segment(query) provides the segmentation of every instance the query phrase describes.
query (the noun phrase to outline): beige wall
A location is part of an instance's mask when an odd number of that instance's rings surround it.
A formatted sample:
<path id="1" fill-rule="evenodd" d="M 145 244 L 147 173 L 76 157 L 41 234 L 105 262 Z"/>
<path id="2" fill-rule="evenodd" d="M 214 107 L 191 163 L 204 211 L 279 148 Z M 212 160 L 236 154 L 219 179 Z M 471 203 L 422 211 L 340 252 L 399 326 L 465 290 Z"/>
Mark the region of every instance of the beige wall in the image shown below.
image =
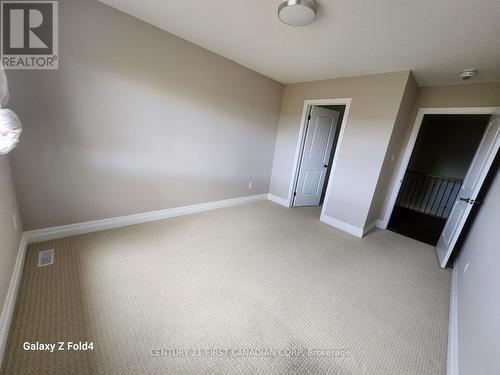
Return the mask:
<path id="1" fill-rule="evenodd" d="M 13 154 L 12 163 L 22 216 L 27 230 L 168 208 L 268 192 L 282 92 L 282 85 L 213 53 L 95 1 L 65 0 L 60 3 L 60 58 L 58 71 L 8 71 L 11 93 L 10 105 L 24 122 L 23 140 Z M 253 181 L 253 190 L 247 189 L 249 181 Z"/>
<path id="2" fill-rule="evenodd" d="M 455 107 L 478 106 L 498 106 L 500 103 L 500 81 L 493 83 L 474 83 L 446 86 L 426 87 L 422 87 L 419 92 L 415 106 L 413 118 L 410 122 L 414 121 L 418 108 L 435 107 Z"/>
<path id="3" fill-rule="evenodd" d="M 7 156 L 0 156 L 0 260 L 0 315 L 3 308 L 13 270 L 18 252 L 19 244 L 22 232 L 22 226 L 19 215 L 11 172 Z M 16 215 L 17 231 L 14 225 L 13 215 Z"/>
<path id="4" fill-rule="evenodd" d="M 276 145 L 270 191 L 273 194 L 282 198 L 287 198 L 303 108 L 304 100 L 310 99 L 352 98 L 348 120 L 340 150 L 332 187 L 326 212 L 329 216 L 360 228 L 364 227 L 396 119 L 409 76 L 409 71 L 400 72 L 285 85 Z"/>
<path id="5" fill-rule="evenodd" d="M 385 196 L 379 210 L 374 206 L 370 213 L 370 219 L 374 221 L 377 217 L 382 220 L 388 206 L 389 197 L 396 183 L 397 172 L 401 165 L 404 152 L 410 137 L 411 132 L 417 115 L 418 109 L 423 108 L 458 107 L 500 107 L 500 82 L 494 83 L 472 83 L 446 86 L 424 87 L 418 89 L 418 93 L 408 117 L 404 129 L 403 141 L 400 143 L 399 154 L 397 161 L 387 173 L 392 173 L 391 183 L 387 188 L 381 190 L 377 201 L 382 202 L 381 197 Z"/>
<path id="6" fill-rule="evenodd" d="M 401 103 L 395 124 L 386 153 L 382 169 L 375 193 L 365 225 L 369 225 L 377 220 L 382 219 L 382 215 L 388 204 L 390 188 L 395 184 L 397 176 L 395 167 L 403 156 L 402 148 L 404 143 L 407 129 L 408 119 L 413 108 L 417 95 L 419 89 L 413 75 L 410 74 Z"/>

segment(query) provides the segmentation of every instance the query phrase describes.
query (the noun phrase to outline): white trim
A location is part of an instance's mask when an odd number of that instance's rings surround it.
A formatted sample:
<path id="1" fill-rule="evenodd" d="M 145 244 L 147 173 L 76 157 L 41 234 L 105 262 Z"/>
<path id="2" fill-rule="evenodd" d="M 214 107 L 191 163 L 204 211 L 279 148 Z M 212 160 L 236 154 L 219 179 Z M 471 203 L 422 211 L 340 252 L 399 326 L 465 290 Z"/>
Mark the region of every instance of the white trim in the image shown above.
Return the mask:
<path id="1" fill-rule="evenodd" d="M 352 100 L 351 98 L 340 98 L 336 99 L 325 99 L 305 100 L 304 103 L 299 133 L 297 142 L 289 188 L 287 197 L 288 207 L 292 207 L 293 192 L 298 176 L 298 168 L 300 161 L 300 156 L 305 138 L 305 129 L 306 127 L 308 114 L 311 107 L 315 105 L 345 105 L 345 109 L 338 139 L 329 178 L 327 184 L 327 188 L 321 214 L 325 214 L 332 182 L 340 151 L 346 126 Z"/>
<path id="2" fill-rule="evenodd" d="M 321 214 L 320 220 L 325 223 L 332 226 L 349 233 L 357 237 L 362 238 L 364 230 L 363 229 L 347 223 L 331 217 L 325 214 Z"/>
<path id="3" fill-rule="evenodd" d="M 307 122 L 307 118 L 310 110 L 310 101 L 306 100 L 304 102 L 302 115 L 298 138 L 297 142 L 292 170 L 291 178 L 290 180 L 287 198 L 289 208 L 293 206 L 293 191 L 297 182 L 300 160 L 300 156 L 303 146 L 305 139 L 305 130 Z"/>
<path id="4" fill-rule="evenodd" d="M 393 211 L 400 188 L 402 182 L 412 154 L 424 116 L 428 114 L 494 114 L 500 107 L 448 107 L 444 108 L 419 108 L 410 137 L 406 146 L 403 159 L 399 168 L 395 182 L 390 195 L 389 202 L 386 208 L 383 218 L 383 227 L 387 228 L 391 216 Z"/>
<path id="5" fill-rule="evenodd" d="M 448 340 L 447 369 L 447 375 L 458 375 L 459 371 L 458 370 L 458 309 L 457 293 L 458 281 L 458 264 L 455 264 L 454 268 L 453 268 L 451 277 L 450 296 L 449 317 Z"/>
<path id="6" fill-rule="evenodd" d="M 27 244 L 24 234 L 21 238 L 16 259 L 16 260 L 5 299 L 3 308 L 0 317 L 0 368 L 5 354 L 8 336 L 12 320 L 18 292 L 20 284 L 23 268 L 27 248 Z"/>
<path id="7" fill-rule="evenodd" d="M 384 231 L 387 227 L 384 225 L 384 221 L 380 219 L 379 219 L 375 221 L 375 227 L 380 229 L 384 229 Z"/>
<path id="8" fill-rule="evenodd" d="M 81 234 L 94 232 L 148 222 L 194 213 L 238 205 L 267 199 L 269 194 L 260 194 L 258 195 L 248 196 L 218 201 L 210 202 L 187 206 L 130 215 L 79 223 L 36 230 L 25 232 L 25 238 L 28 244 L 38 242 L 68 237 Z"/>
<path id="9" fill-rule="evenodd" d="M 386 230 L 388 226 L 388 222 L 386 223 L 384 218 L 381 218 L 376 221 L 377 224 L 376 225 L 377 228 Z M 390 220 L 390 216 L 389 214 L 389 218 Z M 392 215 L 392 210 L 391 213 Z"/>
<path id="10" fill-rule="evenodd" d="M 286 199 L 279 197 L 270 193 L 267 195 L 267 199 L 273 202 L 288 208 L 290 207 L 289 205 L 289 201 Z"/>

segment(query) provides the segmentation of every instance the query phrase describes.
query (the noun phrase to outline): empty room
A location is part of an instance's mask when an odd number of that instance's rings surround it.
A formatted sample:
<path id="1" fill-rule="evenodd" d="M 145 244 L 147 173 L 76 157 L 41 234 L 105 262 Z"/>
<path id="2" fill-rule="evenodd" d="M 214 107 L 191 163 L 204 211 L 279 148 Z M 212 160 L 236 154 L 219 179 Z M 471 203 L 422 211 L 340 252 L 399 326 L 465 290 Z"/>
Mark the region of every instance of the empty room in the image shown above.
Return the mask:
<path id="1" fill-rule="evenodd" d="M 475 375 L 500 374 L 499 224 L 500 220 L 500 2 L 496 0 L 449 1 L 271 0 L 242 1 L 120 0 L 1 0 L 0 12 L 0 375 L 260 374 Z"/>

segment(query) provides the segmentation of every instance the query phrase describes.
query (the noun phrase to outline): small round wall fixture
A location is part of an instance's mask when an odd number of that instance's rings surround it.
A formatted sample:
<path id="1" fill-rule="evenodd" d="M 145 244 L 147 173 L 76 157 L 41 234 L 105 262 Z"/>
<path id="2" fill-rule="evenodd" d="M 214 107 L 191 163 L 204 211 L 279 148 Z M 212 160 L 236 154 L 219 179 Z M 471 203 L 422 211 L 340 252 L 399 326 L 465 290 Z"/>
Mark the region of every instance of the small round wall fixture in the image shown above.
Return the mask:
<path id="1" fill-rule="evenodd" d="M 278 16 L 281 21 L 286 24 L 292 26 L 302 26 L 306 25 L 310 23 L 316 18 L 317 8 L 314 0 L 284 0 L 280 5 L 278 11 Z"/>

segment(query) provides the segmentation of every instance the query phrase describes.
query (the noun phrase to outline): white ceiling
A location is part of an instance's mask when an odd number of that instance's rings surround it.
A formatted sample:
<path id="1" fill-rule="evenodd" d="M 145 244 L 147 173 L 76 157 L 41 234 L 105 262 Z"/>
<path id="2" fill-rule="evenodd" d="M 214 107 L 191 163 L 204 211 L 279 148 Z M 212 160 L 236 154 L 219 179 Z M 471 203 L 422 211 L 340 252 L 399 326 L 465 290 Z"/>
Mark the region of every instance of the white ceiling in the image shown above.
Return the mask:
<path id="1" fill-rule="evenodd" d="M 463 68 L 475 68 L 480 71 L 476 81 L 500 81 L 500 0 L 317 0 L 319 14 L 316 21 L 304 27 L 292 27 L 282 24 L 277 17 L 277 8 L 282 0 L 205 0 L 201 1 L 183 0 L 100 0 L 109 5 L 281 82 L 287 83 L 411 69 L 421 86 L 459 83 L 458 74 Z"/>

